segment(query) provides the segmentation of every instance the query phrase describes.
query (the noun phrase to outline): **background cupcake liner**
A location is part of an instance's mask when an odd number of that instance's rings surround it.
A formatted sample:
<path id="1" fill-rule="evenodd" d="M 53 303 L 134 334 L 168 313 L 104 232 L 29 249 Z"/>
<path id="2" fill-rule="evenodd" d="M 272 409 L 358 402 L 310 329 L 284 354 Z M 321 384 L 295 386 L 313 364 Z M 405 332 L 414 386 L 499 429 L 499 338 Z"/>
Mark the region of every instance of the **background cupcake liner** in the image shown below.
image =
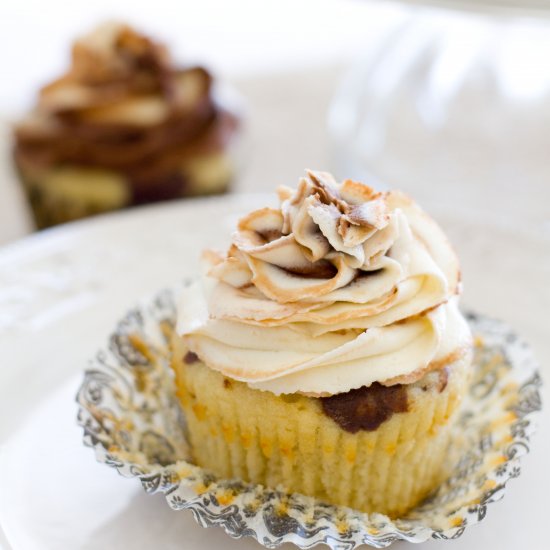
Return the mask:
<path id="1" fill-rule="evenodd" d="M 398 540 L 422 542 L 430 538 L 451 539 L 459 537 L 467 527 L 485 518 L 488 505 L 502 498 L 507 482 L 520 474 L 520 458 L 529 451 L 529 444 L 541 406 L 540 389 L 541 381 L 536 362 L 529 347 L 504 323 L 471 313 L 467 315 L 476 339 L 473 382 L 461 413 L 449 459 L 455 464 L 454 473 L 428 500 L 402 518 L 391 520 L 382 514 L 367 514 L 344 507 L 327 505 L 313 498 L 234 480 L 220 479 L 188 461 L 189 449 L 182 430 L 185 420 L 175 396 L 169 361 L 168 343 L 176 318 L 176 289 L 164 290 L 147 303 L 128 312 L 110 336 L 108 346 L 98 352 L 90 364 L 77 396 L 79 424 L 84 428 L 84 443 L 94 449 L 98 460 L 116 469 L 122 476 L 138 478 L 147 493 L 163 492 L 170 507 L 176 510 L 190 509 L 198 523 L 204 527 L 219 525 L 233 538 L 252 536 L 266 547 L 274 548 L 285 542 L 292 542 L 302 548 L 310 548 L 322 542 L 332 548 L 352 549 L 361 544 L 384 547 Z"/>

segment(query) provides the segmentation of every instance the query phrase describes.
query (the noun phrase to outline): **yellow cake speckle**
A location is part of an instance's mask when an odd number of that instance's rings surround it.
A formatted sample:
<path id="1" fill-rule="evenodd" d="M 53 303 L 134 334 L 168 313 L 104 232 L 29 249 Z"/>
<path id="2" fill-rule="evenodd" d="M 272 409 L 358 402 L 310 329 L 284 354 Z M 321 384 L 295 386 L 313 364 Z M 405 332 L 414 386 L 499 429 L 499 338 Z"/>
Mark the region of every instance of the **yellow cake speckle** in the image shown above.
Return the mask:
<path id="1" fill-rule="evenodd" d="M 456 517 L 454 517 L 451 521 L 451 526 L 454 527 L 458 527 L 462 526 L 464 520 L 462 517 L 458 516 Z"/>
<path id="2" fill-rule="evenodd" d="M 206 412 L 207 408 L 205 406 L 198 403 L 196 403 L 192 405 L 192 409 L 195 414 L 196 418 L 200 421 L 203 421 L 206 417 Z"/>

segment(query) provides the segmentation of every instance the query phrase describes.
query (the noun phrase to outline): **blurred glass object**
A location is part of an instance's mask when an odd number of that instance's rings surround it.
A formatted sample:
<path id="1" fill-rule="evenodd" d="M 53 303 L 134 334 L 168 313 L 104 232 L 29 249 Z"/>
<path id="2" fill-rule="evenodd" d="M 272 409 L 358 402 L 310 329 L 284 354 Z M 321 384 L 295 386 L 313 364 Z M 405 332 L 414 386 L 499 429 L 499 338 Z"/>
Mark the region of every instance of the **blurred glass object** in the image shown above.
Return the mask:
<path id="1" fill-rule="evenodd" d="M 417 8 L 408 21 L 385 38 L 376 52 L 357 60 L 341 84 L 329 112 L 329 124 L 337 172 L 383 186 L 398 187 L 413 194 L 420 199 L 436 199 L 449 203 L 475 204 L 516 223 L 550 232 L 550 164 L 549 160 L 550 126 L 550 21 L 525 18 L 511 18 Z"/>

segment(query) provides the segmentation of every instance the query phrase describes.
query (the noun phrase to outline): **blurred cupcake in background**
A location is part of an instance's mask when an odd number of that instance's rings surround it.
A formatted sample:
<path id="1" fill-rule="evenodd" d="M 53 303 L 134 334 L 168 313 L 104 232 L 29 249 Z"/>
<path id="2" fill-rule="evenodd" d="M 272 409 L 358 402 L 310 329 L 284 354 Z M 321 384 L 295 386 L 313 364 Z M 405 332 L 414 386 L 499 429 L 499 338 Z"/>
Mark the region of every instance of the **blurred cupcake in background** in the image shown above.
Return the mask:
<path id="1" fill-rule="evenodd" d="M 221 104 L 215 95 L 213 77 L 202 67 L 179 68 L 174 66 L 165 47 L 124 24 L 108 23 L 76 41 L 72 49 L 72 63 L 67 73 L 42 89 L 35 109 L 15 126 L 14 159 L 25 187 L 39 228 L 129 206 L 190 196 L 225 192 L 232 178 L 233 169 L 229 148 L 235 137 L 239 123 L 235 110 Z"/>

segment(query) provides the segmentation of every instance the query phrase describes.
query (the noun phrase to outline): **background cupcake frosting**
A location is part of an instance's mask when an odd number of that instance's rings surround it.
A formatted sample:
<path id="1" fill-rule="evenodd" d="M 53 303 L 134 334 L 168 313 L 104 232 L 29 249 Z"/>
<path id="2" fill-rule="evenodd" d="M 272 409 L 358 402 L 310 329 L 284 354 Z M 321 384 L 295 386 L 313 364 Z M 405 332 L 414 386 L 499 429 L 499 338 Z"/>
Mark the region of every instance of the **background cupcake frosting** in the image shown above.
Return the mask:
<path id="1" fill-rule="evenodd" d="M 14 159 L 28 195 L 39 228 L 85 216 L 130 206 L 173 199 L 185 196 L 226 191 L 233 174 L 233 166 L 226 149 L 234 139 L 238 124 L 237 114 L 223 106 L 216 95 L 213 77 L 204 67 L 190 65 L 178 67 L 172 60 L 165 46 L 125 24 L 112 22 L 103 24 L 76 40 L 72 48 L 71 65 L 65 74 L 42 88 L 36 107 L 14 126 Z"/>

